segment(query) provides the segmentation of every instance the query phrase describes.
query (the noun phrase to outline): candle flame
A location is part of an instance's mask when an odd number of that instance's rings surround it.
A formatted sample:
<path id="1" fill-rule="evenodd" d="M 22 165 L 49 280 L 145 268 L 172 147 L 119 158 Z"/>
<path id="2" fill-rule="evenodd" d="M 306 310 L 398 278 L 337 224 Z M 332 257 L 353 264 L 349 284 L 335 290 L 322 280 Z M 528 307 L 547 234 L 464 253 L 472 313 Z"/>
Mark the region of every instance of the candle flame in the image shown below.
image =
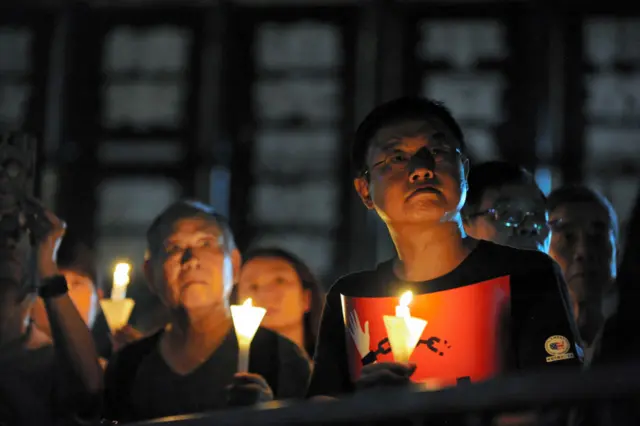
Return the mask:
<path id="1" fill-rule="evenodd" d="M 124 287 L 128 285 L 130 281 L 130 277 L 129 274 L 131 269 L 131 265 L 127 263 L 118 263 L 114 269 L 113 279 L 114 287 Z"/>
<path id="2" fill-rule="evenodd" d="M 411 303 L 413 296 L 411 291 L 406 291 L 408 292 L 403 293 L 401 297 L 400 298 L 399 305 L 403 307 L 406 307 Z"/>
<path id="3" fill-rule="evenodd" d="M 248 307 L 252 307 L 252 298 L 248 298 L 242 305 L 243 306 Z"/>

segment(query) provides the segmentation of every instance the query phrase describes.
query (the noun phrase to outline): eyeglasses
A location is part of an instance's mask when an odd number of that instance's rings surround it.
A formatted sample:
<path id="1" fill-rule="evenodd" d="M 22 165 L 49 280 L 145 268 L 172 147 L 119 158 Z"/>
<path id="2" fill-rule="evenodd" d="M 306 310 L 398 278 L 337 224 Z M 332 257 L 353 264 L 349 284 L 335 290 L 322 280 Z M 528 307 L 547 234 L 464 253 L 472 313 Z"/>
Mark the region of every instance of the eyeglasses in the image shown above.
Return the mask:
<path id="1" fill-rule="evenodd" d="M 508 228 L 516 229 L 520 227 L 525 223 L 529 223 L 534 230 L 539 233 L 548 227 L 546 217 L 541 216 L 540 212 L 521 211 L 514 209 L 496 209 L 492 208 L 484 211 L 474 213 L 467 215 L 467 219 L 471 219 L 483 216 L 488 217 L 494 221 L 499 223 Z"/>
<path id="2" fill-rule="evenodd" d="M 403 170 L 406 170 L 411 160 L 415 157 L 417 153 L 396 152 L 386 156 L 383 160 L 375 162 L 370 168 L 366 168 L 362 173 L 362 177 L 367 177 L 373 169 L 380 167 Z M 427 147 L 421 148 L 427 150 L 434 159 L 436 164 L 441 163 L 454 163 L 458 157 L 465 159 L 464 155 L 459 148 L 454 148 L 444 145 L 443 146 L 431 147 Z"/>

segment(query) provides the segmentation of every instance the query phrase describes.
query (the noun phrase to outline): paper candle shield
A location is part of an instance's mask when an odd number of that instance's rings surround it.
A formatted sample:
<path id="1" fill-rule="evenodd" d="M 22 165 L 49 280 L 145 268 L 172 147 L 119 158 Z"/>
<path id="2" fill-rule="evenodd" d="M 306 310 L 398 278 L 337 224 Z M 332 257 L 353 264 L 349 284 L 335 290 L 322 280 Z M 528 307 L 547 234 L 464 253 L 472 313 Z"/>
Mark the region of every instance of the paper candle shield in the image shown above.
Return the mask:
<path id="1" fill-rule="evenodd" d="M 421 336 L 423 331 L 427 324 L 427 321 L 417 318 L 411 317 L 407 318 L 392 316 L 384 316 L 384 322 L 393 355 L 396 362 L 403 363 L 408 363 L 411 356 Z"/>
<path id="2" fill-rule="evenodd" d="M 106 299 L 100 301 L 101 307 L 108 325 L 112 333 L 113 333 L 127 325 L 131 314 L 135 304 L 134 300 L 129 298 L 120 300 Z"/>

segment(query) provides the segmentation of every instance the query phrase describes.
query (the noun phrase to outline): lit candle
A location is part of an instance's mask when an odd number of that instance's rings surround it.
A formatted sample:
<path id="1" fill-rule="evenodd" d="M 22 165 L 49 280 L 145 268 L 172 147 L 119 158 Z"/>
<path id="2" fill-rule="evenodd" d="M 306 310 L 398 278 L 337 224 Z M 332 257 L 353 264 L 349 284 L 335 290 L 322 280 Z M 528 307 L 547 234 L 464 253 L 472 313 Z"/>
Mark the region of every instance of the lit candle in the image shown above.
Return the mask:
<path id="1" fill-rule="evenodd" d="M 408 292 L 403 293 L 399 300 L 399 304 L 396 308 L 396 317 L 408 318 L 411 316 L 410 313 L 409 305 L 411 302 L 413 297 L 411 291 L 406 291 Z"/>
<path id="2" fill-rule="evenodd" d="M 116 332 L 120 329 L 127 325 L 131 314 L 135 304 L 134 300 L 130 298 L 126 298 L 126 294 L 127 288 L 130 282 L 130 277 L 131 265 L 127 263 L 118 263 L 115 267 L 113 277 L 113 285 L 110 299 L 103 299 L 99 301 L 105 318 L 112 333 Z"/>
<path id="3" fill-rule="evenodd" d="M 249 362 L 249 352 L 252 340 L 266 313 L 266 309 L 259 307 L 253 307 L 251 297 L 241 305 L 233 305 L 230 307 L 233 322 L 238 342 L 239 351 L 238 364 L 238 372 L 248 372 Z"/>
<path id="4" fill-rule="evenodd" d="M 400 297 L 399 304 L 396 308 L 396 316 L 386 315 L 383 318 L 393 356 L 395 361 L 401 363 L 408 363 L 411 356 L 428 322 L 419 318 L 411 317 L 409 306 L 412 300 L 412 293 L 408 291 Z"/>
<path id="5" fill-rule="evenodd" d="M 126 298 L 126 294 L 127 288 L 130 282 L 130 275 L 131 266 L 127 263 L 118 263 L 115 267 L 113 277 L 113 284 L 111 298 L 114 300 L 123 300 Z"/>

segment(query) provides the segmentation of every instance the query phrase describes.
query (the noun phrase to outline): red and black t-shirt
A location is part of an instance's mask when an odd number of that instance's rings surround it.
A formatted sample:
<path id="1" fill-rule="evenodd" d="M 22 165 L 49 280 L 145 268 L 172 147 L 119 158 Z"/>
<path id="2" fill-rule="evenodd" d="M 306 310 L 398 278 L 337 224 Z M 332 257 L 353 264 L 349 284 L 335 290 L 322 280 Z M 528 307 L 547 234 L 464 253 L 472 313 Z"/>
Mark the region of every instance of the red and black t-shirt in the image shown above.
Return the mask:
<path id="1" fill-rule="evenodd" d="M 414 293 L 410 306 L 411 316 L 427 321 L 409 361 L 418 367 L 411 379 L 439 388 L 463 382 L 478 382 L 509 371 L 533 370 L 562 365 L 580 365 L 575 344 L 577 334 L 564 281 L 556 264 L 545 254 L 534 251 L 523 251 L 482 241 L 456 269 L 438 279 L 422 282 L 402 282 L 394 275 L 391 261 L 380 264 L 376 270 L 352 274 L 338 280 L 328 294 L 321 325 L 309 395 L 335 395 L 351 391 L 362 367 L 368 363 L 394 360 L 383 318 L 393 316 L 401 294 L 406 291 Z"/>

